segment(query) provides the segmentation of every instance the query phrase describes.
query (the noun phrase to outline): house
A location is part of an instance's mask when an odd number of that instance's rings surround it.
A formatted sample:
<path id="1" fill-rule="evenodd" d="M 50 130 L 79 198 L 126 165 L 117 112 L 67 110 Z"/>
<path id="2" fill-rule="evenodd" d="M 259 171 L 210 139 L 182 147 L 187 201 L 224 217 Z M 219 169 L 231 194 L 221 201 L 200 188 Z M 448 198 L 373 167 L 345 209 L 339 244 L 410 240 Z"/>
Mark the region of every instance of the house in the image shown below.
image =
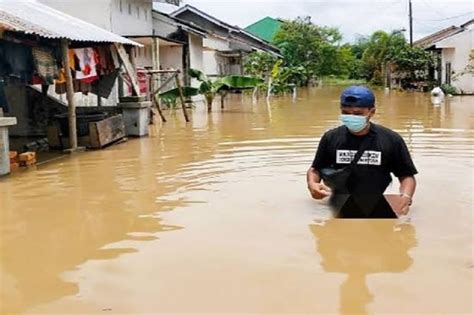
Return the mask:
<path id="1" fill-rule="evenodd" d="M 159 43 L 159 37 L 154 34 L 153 11 L 153 3 L 158 2 L 167 2 L 175 5 L 179 5 L 179 0 L 102 0 L 98 1 L 82 0 L 67 1 L 61 0 L 38 0 L 49 6 L 71 15 L 79 18 L 124 37 L 130 38 L 144 46 L 136 49 L 135 47 L 133 54 L 137 68 L 143 68 L 148 67 L 156 70 L 160 68 L 159 61 L 159 52 L 160 46 L 179 46 L 179 43 L 171 41 L 166 41 Z"/>
<path id="2" fill-rule="evenodd" d="M 158 11 L 153 11 L 153 30 L 154 34 L 158 39 L 159 46 L 158 57 L 160 69 L 178 69 L 182 71 L 186 84 L 191 84 L 187 74 L 189 69 L 192 68 L 204 71 L 203 64 L 203 40 L 208 36 L 207 31 L 186 21 L 179 19 Z"/>
<path id="3" fill-rule="evenodd" d="M 474 60 L 474 19 L 460 26 L 462 31 L 436 42 L 434 47 L 441 50 L 441 62 L 442 66 L 441 71 L 441 77 L 442 83 L 451 85 L 457 89 L 462 94 L 474 94 L 474 76 L 472 71 Z M 470 72 L 467 71 L 468 67 L 472 68 Z"/>
<path id="4" fill-rule="evenodd" d="M 436 72 L 435 77 L 440 84 L 448 84 L 453 86 L 462 94 L 474 94 L 474 78 L 472 73 L 474 49 L 474 19 L 473 19 L 459 26 L 452 26 L 417 41 L 413 44 L 440 56 L 440 63 Z M 471 72 L 466 71 L 470 66 Z"/>
<path id="5" fill-rule="evenodd" d="M 246 27 L 245 30 L 250 33 L 270 43 L 274 43 L 274 38 L 280 29 L 283 23 L 282 19 L 276 19 L 268 16 Z"/>
<path id="6" fill-rule="evenodd" d="M 263 39 L 261 39 L 237 26 L 232 26 L 190 5 L 187 5 L 170 14 L 170 16 L 187 22 L 206 30 L 209 35 L 203 41 L 203 65 L 204 71 L 208 76 L 241 75 L 244 73 L 243 68 L 243 59 L 245 55 L 254 51 L 265 51 L 280 56 L 279 49 Z"/>
<path id="7" fill-rule="evenodd" d="M 7 107 L 6 114 L 17 118 L 18 124 L 11 128 L 10 135 L 25 137 L 42 137 L 46 135 L 49 123 L 56 114 L 66 113 L 69 132 L 69 145 L 72 150 L 77 149 L 76 122 L 76 110 L 75 93 L 87 89 L 87 93 L 99 95 L 110 94 L 110 81 L 115 78 L 122 64 L 130 63 L 129 58 L 125 51 L 125 47 L 141 46 L 137 43 L 33 0 L 24 1 L 0 1 L 0 75 L 0 88 L 4 93 L 2 103 Z M 48 89 L 62 88 L 67 96 L 67 101 L 63 103 L 48 95 Z M 93 49 L 104 58 L 101 62 L 101 73 L 94 67 L 96 61 L 89 57 L 92 53 Z M 136 74 L 129 68 L 128 74 L 133 78 Z M 71 66 L 72 56 L 79 61 L 73 61 L 75 66 Z M 75 90 L 74 83 L 81 87 Z M 61 64 L 69 66 L 57 66 Z"/>

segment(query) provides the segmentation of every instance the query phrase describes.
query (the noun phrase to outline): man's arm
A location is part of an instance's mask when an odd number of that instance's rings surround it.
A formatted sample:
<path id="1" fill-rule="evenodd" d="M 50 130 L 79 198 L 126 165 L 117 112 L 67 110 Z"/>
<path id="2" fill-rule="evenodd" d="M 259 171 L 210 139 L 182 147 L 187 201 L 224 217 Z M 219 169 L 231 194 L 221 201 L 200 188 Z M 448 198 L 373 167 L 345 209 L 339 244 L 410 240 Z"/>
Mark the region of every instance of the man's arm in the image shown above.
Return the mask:
<path id="1" fill-rule="evenodd" d="M 399 215 L 404 215 L 408 214 L 410 205 L 412 204 L 412 199 L 413 199 L 416 187 L 416 180 L 414 176 L 405 176 L 399 178 L 400 186 L 399 190 L 400 192 L 401 203 L 399 208 L 393 210 Z"/>
<path id="2" fill-rule="evenodd" d="M 310 192 L 313 198 L 319 200 L 331 195 L 331 191 L 329 187 L 328 187 L 322 183 L 321 182 L 321 178 L 319 173 L 315 168 L 311 167 L 310 168 L 307 173 L 307 181 L 308 189 Z"/>
<path id="3" fill-rule="evenodd" d="M 404 194 L 413 198 L 416 188 L 416 180 L 414 176 L 407 176 L 399 178 L 400 186 L 400 194 Z"/>

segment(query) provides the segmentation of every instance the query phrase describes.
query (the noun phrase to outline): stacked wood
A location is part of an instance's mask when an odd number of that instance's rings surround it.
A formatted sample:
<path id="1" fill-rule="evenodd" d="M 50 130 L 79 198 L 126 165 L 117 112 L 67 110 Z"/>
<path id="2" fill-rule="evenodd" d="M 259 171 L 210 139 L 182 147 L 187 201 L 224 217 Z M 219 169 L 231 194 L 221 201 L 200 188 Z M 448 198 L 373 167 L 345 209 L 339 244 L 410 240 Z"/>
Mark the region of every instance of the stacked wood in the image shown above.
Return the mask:
<path id="1" fill-rule="evenodd" d="M 37 161 L 36 160 L 36 153 L 34 152 L 26 152 L 19 155 L 20 165 L 20 166 L 25 167 L 34 165 Z"/>
<path id="2" fill-rule="evenodd" d="M 17 151 L 11 151 L 9 152 L 10 166 L 10 170 L 14 170 L 19 168 L 20 164 L 19 156 Z"/>

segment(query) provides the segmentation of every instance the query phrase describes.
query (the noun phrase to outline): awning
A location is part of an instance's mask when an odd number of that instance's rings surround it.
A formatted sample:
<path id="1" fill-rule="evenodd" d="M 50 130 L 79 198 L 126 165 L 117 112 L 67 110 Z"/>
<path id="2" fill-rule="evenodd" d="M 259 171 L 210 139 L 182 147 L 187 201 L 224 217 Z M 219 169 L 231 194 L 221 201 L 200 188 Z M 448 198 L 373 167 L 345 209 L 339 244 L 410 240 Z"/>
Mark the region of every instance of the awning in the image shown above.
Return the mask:
<path id="1" fill-rule="evenodd" d="M 67 39 L 73 41 L 93 42 L 114 43 L 119 43 L 127 45 L 141 46 L 140 44 L 79 19 L 69 15 L 33 0 L 0 0 L 0 29 L 8 30 L 33 35 L 37 35 L 45 38 L 54 39 Z"/>

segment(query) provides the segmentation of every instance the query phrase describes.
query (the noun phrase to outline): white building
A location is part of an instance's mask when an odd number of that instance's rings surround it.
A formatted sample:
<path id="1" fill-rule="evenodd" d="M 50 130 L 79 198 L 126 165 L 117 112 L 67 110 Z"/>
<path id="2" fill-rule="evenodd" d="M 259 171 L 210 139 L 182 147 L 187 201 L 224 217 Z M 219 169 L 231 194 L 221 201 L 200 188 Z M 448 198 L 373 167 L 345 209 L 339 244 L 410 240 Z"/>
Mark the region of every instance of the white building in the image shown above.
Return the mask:
<path id="1" fill-rule="evenodd" d="M 444 84 L 449 84 L 455 87 L 461 94 L 474 94 L 474 76 L 471 69 L 474 67 L 474 20 L 472 20 L 462 25 L 460 31 L 435 43 L 435 47 L 441 50 L 441 82 Z M 471 72 L 466 71 L 470 64 Z"/>
<path id="2" fill-rule="evenodd" d="M 259 38 L 236 26 L 232 26 L 190 5 L 185 6 L 170 14 L 173 17 L 186 21 L 206 30 L 208 35 L 203 40 L 203 68 L 205 73 L 210 76 L 218 76 L 234 74 L 239 75 L 243 75 L 243 65 L 242 60 L 245 55 L 253 51 L 265 51 L 279 56 L 279 49 L 273 46 L 269 43 Z"/>
<path id="3" fill-rule="evenodd" d="M 198 26 L 163 13 L 158 12 L 153 10 L 153 2 L 166 2 L 179 5 L 179 0 L 57 0 L 40 0 L 41 2 L 67 13 L 73 15 L 142 44 L 143 48 L 137 48 L 134 55 L 137 67 L 141 68 L 169 70 L 180 70 L 186 83 L 191 83 L 187 76 L 188 68 L 194 68 L 204 71 L 204 60 L 203 42 L 207 36 L 207 32 Z"/>

